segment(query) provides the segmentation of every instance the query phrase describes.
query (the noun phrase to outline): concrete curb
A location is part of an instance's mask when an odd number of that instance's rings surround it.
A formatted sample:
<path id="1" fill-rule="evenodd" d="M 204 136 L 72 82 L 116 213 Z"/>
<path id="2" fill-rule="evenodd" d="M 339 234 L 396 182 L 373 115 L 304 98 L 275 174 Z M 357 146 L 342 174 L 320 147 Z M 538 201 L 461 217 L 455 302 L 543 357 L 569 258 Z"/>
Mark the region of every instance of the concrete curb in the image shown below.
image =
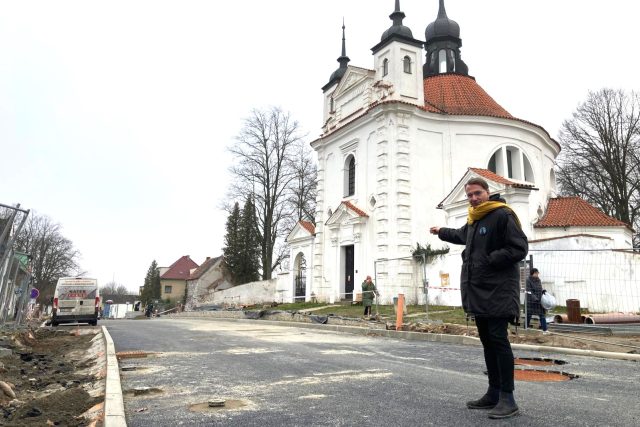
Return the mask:
<path id="1" fill-rule="evenodd" d="M 102 330 L 105 344 L 107 363 L 106 385 L 104 411 L 104 427 L 127 427 L 122 393 L 118 362 L 113 341 L 106 327 L 102 325 Z"/>
<path id="2" fill-rule="evenodd" d="M 234 321 L 250 321 L 276 325 L 284 325 L 292 327 L 333 331 L 360 335 L 385 337 L 409 340 L 481 346 L 479 338 L 459 335 L 437 334 L 406 331 L 397 331 L 375 328 L 352 326 L 296 322 L 249 319 L 227 318 L 219 316 L 211 317 L 200 315 L 190 316 L 186 311 L 174 317 L 184 317 L 204 319 Z M 623 353 L 566 348 L 562 347 L 540 346 L 524 344 L 511 344 L 512 349 L 548 353 L 554 353 L 622 360 L 640 361 L 640 354 Z"/>

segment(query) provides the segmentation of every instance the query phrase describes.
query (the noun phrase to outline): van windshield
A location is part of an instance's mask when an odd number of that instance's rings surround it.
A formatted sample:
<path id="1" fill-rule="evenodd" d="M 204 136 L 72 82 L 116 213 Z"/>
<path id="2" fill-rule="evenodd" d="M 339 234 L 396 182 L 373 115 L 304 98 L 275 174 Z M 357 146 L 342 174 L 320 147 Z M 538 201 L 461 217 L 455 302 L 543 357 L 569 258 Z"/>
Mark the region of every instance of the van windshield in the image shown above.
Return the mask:
<path id="1" fill-rule="evenodd" d="M 82 286 L 74 285 L 65 285 L 61 286 L 58 286 L 58 296 L 59 300 L 78 299 L 94 299 L 96 296 L 97 287 Z"/>

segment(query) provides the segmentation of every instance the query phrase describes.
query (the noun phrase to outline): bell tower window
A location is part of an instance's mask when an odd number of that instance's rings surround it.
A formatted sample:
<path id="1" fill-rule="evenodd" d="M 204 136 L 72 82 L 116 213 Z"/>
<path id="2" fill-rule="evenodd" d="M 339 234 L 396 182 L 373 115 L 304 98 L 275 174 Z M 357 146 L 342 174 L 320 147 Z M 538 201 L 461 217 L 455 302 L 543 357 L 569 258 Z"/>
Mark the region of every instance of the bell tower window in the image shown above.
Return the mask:
<path id="1" fill-rule="evenodd" d="M 405 56 L 403 60 L 403 64 L 404 72 L 408 74 L 412 74 L 411 67 L 411 59 L 409 56 Z"/>
<path id="2" fill-rule="evenodd" d="M 388 75 L 388 59 L 385 58 L 383 61 L 382 72 L 383 77 Z"/>
<path id="3" fill-rule="evenodd" d="M 439 69 L 439 73 L 446 73 L 447 71 L 447 64 L 446 51 L 445 49 L 441 49 L 438 53 Z"/>

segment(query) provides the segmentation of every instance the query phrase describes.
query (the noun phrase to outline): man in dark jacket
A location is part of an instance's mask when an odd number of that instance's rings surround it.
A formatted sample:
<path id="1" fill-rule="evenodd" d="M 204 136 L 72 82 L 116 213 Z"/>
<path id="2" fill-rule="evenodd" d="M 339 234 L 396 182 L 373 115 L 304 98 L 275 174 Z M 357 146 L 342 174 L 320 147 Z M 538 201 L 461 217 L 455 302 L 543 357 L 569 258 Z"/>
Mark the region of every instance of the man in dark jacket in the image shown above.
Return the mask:
<path id="1" fill-rule="evenodd" d="M 526 324 L 527 328 L 531 328 L 531 319 L 533 315 L 537 315 L 540 321 L 540 326 L 543 332 L 547 332 L 546 311 L 541 305 L 542 295 L 546 292 L 542 287 L 541 281 L 539 277 L 539 271 L 537 268 L 533 268 L 526 283 L 526 302 L 527 306 L 526 317 Z"/>
<path id="2" fill-rule="evenodd" d="M 465 244 L 465 249 L 462 254 L 463 262 L 461 274 L 461 292 L 463 308 L 469 317 L 474 317 L 483 348 L 489 383 L 488 391 L 480 399 L 466 402 L 469 409 L 490 409 L 489 418 L 506 418 L 516 415 L 519 410 L 514 398 L 513 355 L 508 338 L 508 324 L 517 320 L 519 316 L 519 269 L 518 262 L 525 258 L 528 251 L 528 243 L 517 216 L 509 206 L 498 198 L 490 197 L 488 183 L 480 178 L 472 178 L 464 186 L 469 203 L 467 223 L 459 229 L 431 227 L 430 232 L 437 235 L 441 240 L 456 244 Z"/>

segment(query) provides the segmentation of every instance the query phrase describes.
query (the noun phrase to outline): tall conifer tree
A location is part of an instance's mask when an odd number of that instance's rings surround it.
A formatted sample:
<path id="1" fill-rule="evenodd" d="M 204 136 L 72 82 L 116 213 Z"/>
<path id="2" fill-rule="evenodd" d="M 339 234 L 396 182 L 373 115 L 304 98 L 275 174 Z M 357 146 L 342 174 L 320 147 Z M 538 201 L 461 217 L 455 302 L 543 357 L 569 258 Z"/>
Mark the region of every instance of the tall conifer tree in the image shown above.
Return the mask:
<path id="1" fill-rule="evenodd" d="M 141 299 L 146 306 L 149 303 L 154 299 L 159 297 L 159 294 L 156 296 L 155 284 L 157 276 L 158 288 L 159 292 L 159 274 L 157 267 L 157 262 L 153 260 L 148 270 L 145 278 L 142 292 Z"/>
<path id="2" fill-rule="evenodd" d="M 230 273 L 235 283 L 240 283 L 242 256 L 241 250 L 240 227 L 240 209 L 237 201 L 234 205 L 232 212 L 227 219 L 226 228 L 226 234 L 224 240 L 225 245 L 223 251 L 225 262 Z"/>
<path id="3" fill-rule="evenodd" d="M 243 207 L 239 230 L 241 253 L 241 258 L 239 272 L 239 283 L 247 283 L 259 280 L 260 276 L 260 266 L 261 246 L 260 239 L 257 227 L 257 222 L 254 203 L 252 198 L 249 198 Z"/>

